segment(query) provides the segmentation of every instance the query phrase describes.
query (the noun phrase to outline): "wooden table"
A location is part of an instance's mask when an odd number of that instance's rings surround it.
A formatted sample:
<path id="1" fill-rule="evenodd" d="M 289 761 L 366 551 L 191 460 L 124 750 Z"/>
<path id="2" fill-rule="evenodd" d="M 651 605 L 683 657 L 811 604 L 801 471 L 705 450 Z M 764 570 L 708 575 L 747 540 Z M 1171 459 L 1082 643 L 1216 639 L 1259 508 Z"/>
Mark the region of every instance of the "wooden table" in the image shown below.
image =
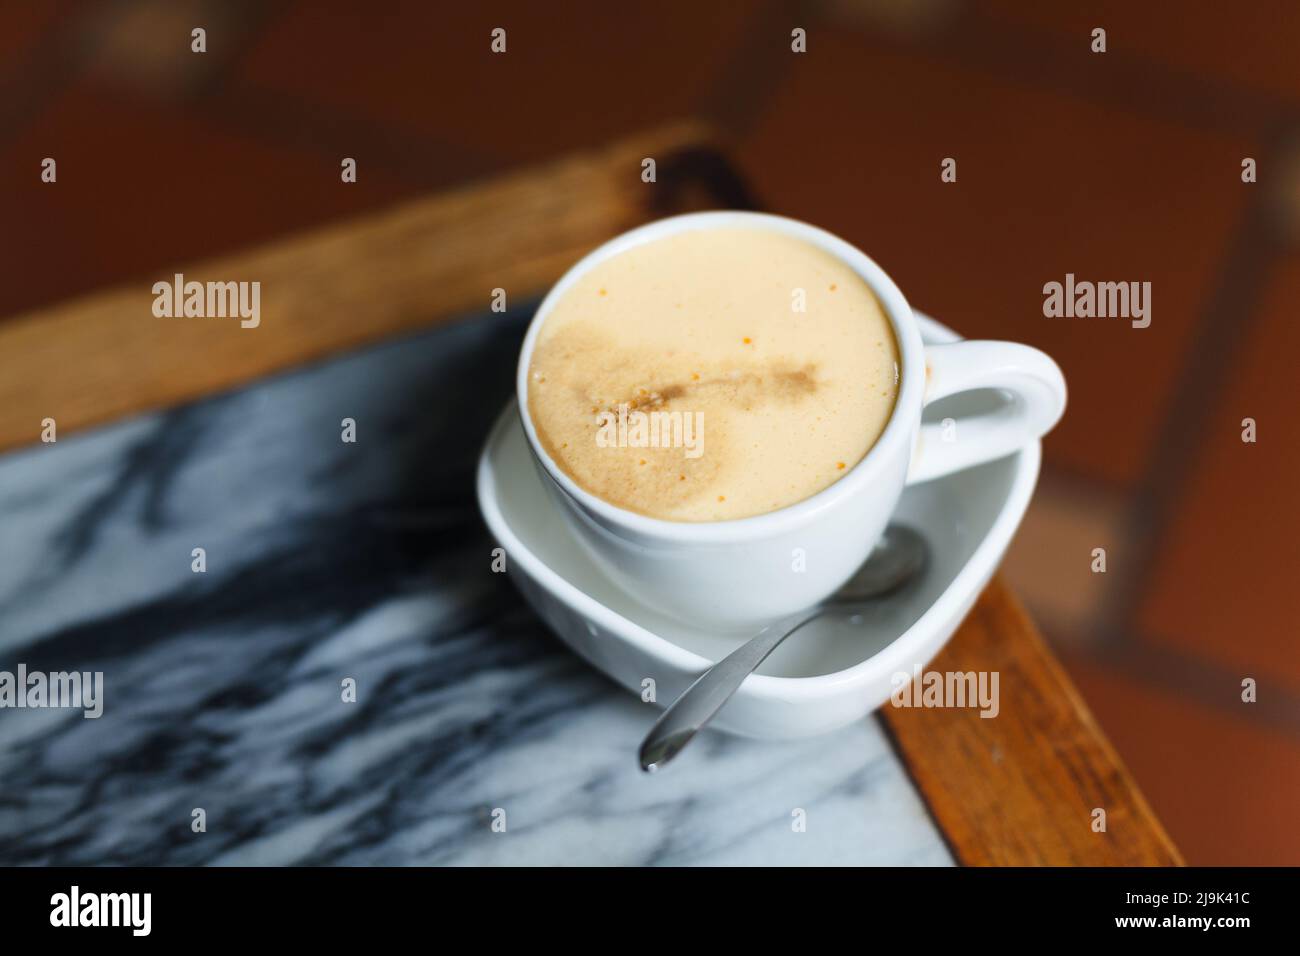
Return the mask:
<path id="1" fill-rule="evenodd" d="M 147 280 L 0 323 L 0 452 L 38 442 L 44 418 L 55 418 L 60 436 L 146 410 L 166 408 L 285 369 L 487 307 L 494 288 L 504 288 L 513 303 L 538 295 L 583 253 L 616 233 L 660 216 L 699 208 L 755 205 L 707 129 L 684 123 L 604 148 L 233 256 L 176 269 L 197 276 L 259 280 L 276 294 L 263 300 L 262 326 L 254 333 L 239 329 L 237 321 L 170 321 L 165 334 L 137 317 L 150 315 L 153 297 Z M 1174 865 L 1182 859 L 1077 693 L 1007 586 L 996 578 L 932 668 L 943 671 L 995 670 L 1019 690 L 1016 708 L 1004 708 L 998 720 L 982 720 L 973 709 L 883 709 L 880 717 L 957 861 L 965 864 L 1056 865 Z M 641 160 L 657 159 L 657 183 L 641 182 Z M 1106 810 L 1106 831 L 1093 832 L 1093 809 Z"/>

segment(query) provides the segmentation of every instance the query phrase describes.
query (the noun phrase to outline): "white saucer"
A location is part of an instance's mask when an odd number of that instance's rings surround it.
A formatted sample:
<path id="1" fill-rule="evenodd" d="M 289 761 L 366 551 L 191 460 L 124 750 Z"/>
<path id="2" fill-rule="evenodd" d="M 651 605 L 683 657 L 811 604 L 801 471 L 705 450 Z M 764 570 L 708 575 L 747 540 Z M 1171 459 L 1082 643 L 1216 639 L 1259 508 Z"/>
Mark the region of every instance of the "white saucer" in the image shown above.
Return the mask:
<path id="1" fill-rule="evenodd" d="M 795 738 L 829 731 L 861 718 L 890 698 L 892 675 L 925 666 L 950 638 L 994 572 L 1029 503 L 1039 470 L 1041 448 L 1037 442 L 1015 455 L 905 490 L 895 519 L 918 529 L 931 545 L 931 564 L 924 578 L 895 597 L 879 601 L 855 623 L 829 620 L 808 626 L 782 646 L 744 683 L 713 724 L 755 738 Z M 702 671 L 736 647 L 741 639 L 693 630 L 637 602 L 607 580 L 578 546 L 548 495 L 530 455 L 514 400 L 494 425 L 479 462 L 476 493 L 489 530 L 506 552 L 507 571 L 542 619 L 575 651 L 627 688 L 642 696 L 646 678 L 654 679 L 655 699 L 662 705 L 676 698 Z M 925 419 L 940 420 L 982 400 L 977 393 L 934 404 Z M 917 314 L 923 341 L 941 344 L 961 338 L 941 324 Z"/>

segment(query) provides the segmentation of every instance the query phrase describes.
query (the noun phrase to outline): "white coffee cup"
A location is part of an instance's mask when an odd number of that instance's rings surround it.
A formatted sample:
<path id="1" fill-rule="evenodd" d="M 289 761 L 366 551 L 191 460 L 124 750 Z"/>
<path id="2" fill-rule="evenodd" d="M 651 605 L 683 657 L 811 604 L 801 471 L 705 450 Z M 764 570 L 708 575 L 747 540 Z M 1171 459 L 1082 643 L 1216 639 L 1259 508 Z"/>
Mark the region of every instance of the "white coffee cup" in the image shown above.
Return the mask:
<path id="1" fill-rule="evenodd" d="M 538 308 L 524 339 L 517 372 L 517 400 L 532 455 L 577 539 L 610 578 L 634 598 L 691 625 L 731 632 L 748 630 L 826 599 L 846 581 L 869 555 L 895 509 L 904 487 L 1010 454 L 1045 434 L 1061 418 L 1067 391 L 1058 365 L 1046 354 L 1025 345 L 996 341 L 969 341 L 923 347 L 910 307 L 886 273 L 861 251 L 828 232 L 788 218 L 758 213 L 725 211 L 683 215 L 650 223 L 609 241 L 579 261 L 557 282 Z M 891 322 L 901 358 L 899 392 L 894 412 L 881 436 L 861 461 L 828 488 L 802 501 L 762 515 L 716 522 L 679 522 L 653 518 L 620 508 L 579 487 L 543 449 L 528 411 L 529 367 L 539 330 L 563 293 L 593 266 L 632 247 L 689 230 L 738 227 L 778 231 L 826 250 L 847 264 L 871 287 Z M 994 411 L 956 419 L 946 437 L 941 424 L 922 424 L 922 408 L 940 398 L 975 389 L 997 389 L 1008 399 Z M 796 549 L 801 549 L 805 571 L 796 571 Z"/>

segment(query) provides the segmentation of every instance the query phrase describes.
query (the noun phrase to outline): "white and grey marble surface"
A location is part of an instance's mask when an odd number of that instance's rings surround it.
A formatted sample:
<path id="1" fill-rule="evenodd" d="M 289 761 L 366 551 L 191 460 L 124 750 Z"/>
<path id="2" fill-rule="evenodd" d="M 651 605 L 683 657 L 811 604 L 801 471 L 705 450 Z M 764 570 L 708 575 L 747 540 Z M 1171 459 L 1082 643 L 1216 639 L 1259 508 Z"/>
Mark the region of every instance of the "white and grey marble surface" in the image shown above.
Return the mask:
<path id="1" fill-rule="evenodd" d="M 483 438 L 509 393 L 523 316 L 480 318 L 266 380 L 239 391 L 0 457 L 0 670 L 103 671 L 103 717 L 62 709 L 0 709 L 0 864 L 949 864 L 952 858 L 875 720 L 817 740 L 769 745 L 708 733 L 666 773 L 647 778 L 635 767 L 634 752 L 654 713 L 562 648 L 490 565 L 490 547 L 473 498 L 472 472 Z M 357 420 L 357 443 L 341 442 L 340 420 Z M 192 548 L 206 551 L 206 572 L 192 571 Z M 344 702 L 341 681 L 355 678 L 357 701 Z M 196 807 L 206 814 L 206 833 L 192 828 Z M 491 827 L 497 808 L 505 811 L 505 833 Z"/>

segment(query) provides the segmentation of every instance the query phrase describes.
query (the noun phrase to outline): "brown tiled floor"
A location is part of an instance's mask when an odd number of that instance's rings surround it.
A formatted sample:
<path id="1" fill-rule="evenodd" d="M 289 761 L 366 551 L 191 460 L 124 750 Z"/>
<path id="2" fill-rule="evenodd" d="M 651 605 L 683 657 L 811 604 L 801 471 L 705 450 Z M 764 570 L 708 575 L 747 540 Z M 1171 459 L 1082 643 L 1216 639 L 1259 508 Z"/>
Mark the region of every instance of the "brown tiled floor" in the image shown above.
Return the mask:
<path id="1" fill-rule="evenodd" d="M 1161 642 L 1217 662 L 1231 673 L 1256 677 L 1263 693 L 1285 692 L 1300 701 L 1300 659 L 1296 631 L 1300 620 L 1300 506 L 1297 502 L 1300 471 L 1300 408 L 1292 366 L 1300 350 L 1300 324 L 1296 323 L 1295 306 L 1300 300 L 1300 257 L 1291 257 L 1274 272 L 1241 359 L 1235 363 L 1229 387 L 1200 431 L 1202 445 L 1177 505 L 1178 521 L 1170 528 L 1161 550 L 1163 559 L 1153 571 L 1139 621 L 1142 631 Z M 1242 419 L 1257 419 L 1257 443 L 1242 442 Z"/>
<path id="2" fill-rule="evenodd" d="M 316 223 L 325 222 L 382 204 L 414 189 L 395 181 L 395 175 L 362 167 L 357 184 L 341 189 L 339 160 L 321 153 L 226 133 L 187 109 L 103 94 L 87 85 L 51 97 L 37 120 L 8 142 L 0 156 L 0 197 L 7 219 L 24 222 L 24 242 L 9 244 L 0 262 L 0 314 L 9 314 L 203 256 L 242 247 Z M 40 182 L 41 158 L 55 157 L 59 182 L 54 186 Z"/>
<path id="3" fill-rule="evenodd" d="M 50 28 L 61 16 L 66 16 L 73 4 L 53 1 L 46 3 L 9 3 L 4 6 L 4 29 L 0 31 L 0 80 L 8 79 L 12 74 L 45 52 L 41 47 L 43 38 L 48 37 Z"/>
<path id="4" fill-rule="evenodd" d="M 428 4 L 415 6 L 415 16 L 300 3 L 270 27 L 251 49 L 235 85 L 290 97 L 315 110 L 363 115 L 407 135 L 425 138 L 473 155 L 514 162 L 535 160 L 623 135 L 652 124 L 694 112 L 744 32 L 744 9 L 739 6 L 674 2 L 649 5 L 521 4 L 508 9 Z M 507 29 L 507 55 L 490 52 L 490 33 L 496 27 Z"/>
<path id="5" fill-rule="evenodd" d="M 1296 647 L 1300 461 L 1291 366 L 1299 344 L 1290 306 L 1300 295 L 1300 127 L 1299 19 L 1287 0 L 1231 10 L 1209 3 L 974 4 L 951 0 L 820 0 L 807 4 L 703 5 L 515 4 L 453 12 L 429 3 L 361 14 L 352 4 L 149 0 L 141 3 L 5 4 L 0 23 L 0 211 L 24 230 L 0 258 L 0 321 L 14 312 L 571 150 L 683 114 L 714 117 L 734 136 L 737 160 L 770 208 L 819 223 L 860 244 L 893 273 L 912 302 L 966 333 L 1036 343 L 1059 358 L 1071 386 L 1071 409 L 1047 445 L 1041 490 L 1005 567 L 1191 863 L 1300 863 L 1294 808 L 1300 795 L 1300 652 Z M 1069 271 L 1082 278 L 1153 282 L 1153 326 L 1137 331 L 1120 321 L 1043 318 L 1041 287 Z M 209 54 L 188 54 L 188 23 L 199 17 L 209 29 Z M 345 154 L 359 158 L 359 183 L 341 189 L 337 164 Z M 59 187 L 39 184 L 39 160 L 59 159 Z M 1259 680 L 1260 704 L 1239 703 L 1240 677 Z M 1241 157 L 1259 158 L 1261 183 L 1240 183 Z M 789 53 L 789 29 L 809 29 L 809 53 Z M 1259 443 L 1240 444 L 1240 418 L 1259 419 Z M 508 28 L 508 55 L 488 52 L 488 32 Z M 1088 53 L 1088 33 L 1107 28 L 1110 53 Z M 1107 575 L 1087 570 L 1094 546 L 1108 547 Z M 958 183 L 940 183 L 939 161 L 958 159 Z"/>
<path id="6" fill-rule="evenodd" d="M 1140 62 L 1147 62 L 1179 75 L 1188 83 L 1199 83 L 1205 78 L 1220 79 L 1254 94 L 1273 96 L 1293 102 L 1300 100 L 1300 80 L 1296 72 L 1295 52 L 1300 46 L 1300 20 L 1292 0 L 1255 0 L 1249 10 L 1231 11 L 1220 4 L 1182 0 L 1146 0 L 1140 4 L 1122 0 L 1096 0 L 1087 4 L 1044 4 L 994 0 L 979 7 L 992 22 L 1013 28 L 1028 27 L 1032 32 L 1088 50 L 1092 28 L 1106 28 L 1109 52 Z"/>

